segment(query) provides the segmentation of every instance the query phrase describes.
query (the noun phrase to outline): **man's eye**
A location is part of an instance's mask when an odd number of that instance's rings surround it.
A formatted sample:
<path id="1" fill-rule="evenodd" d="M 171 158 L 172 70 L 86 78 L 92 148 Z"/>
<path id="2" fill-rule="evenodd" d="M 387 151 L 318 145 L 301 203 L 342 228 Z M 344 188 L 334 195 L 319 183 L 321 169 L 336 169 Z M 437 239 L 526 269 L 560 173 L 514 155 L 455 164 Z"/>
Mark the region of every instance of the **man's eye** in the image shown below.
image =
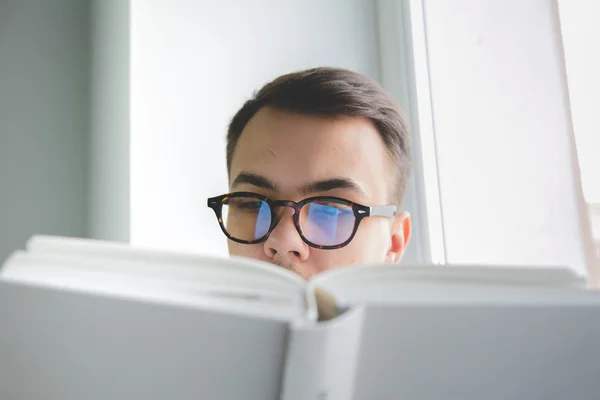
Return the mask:
<path id="1" fill-rule="evenodd" d="M 255 201 L 251 202 L 243 202 L 238 204 L 238 208 L 242 210 L 251 211 L 259 210 L 262 206 L 262 202 L 258 201 Z"/>
<path id="2" fill-rule="evenodd" d="M 315 202 L 312 208 L 317 211 L 324 213 L 333 215 L 342 214 L 353 214 L 353 211 L 351 207 L 336 202 L 326 201 Z"/>
<path id="3" fill-rule="evenodd" d="M 313 208 L 312 212 L 323 215 L 334 216 L 339 214 L 342 210 L 341 211 L 338 207 L 331 205 L 326 205 L 320 204 L 313 207 Z"/>

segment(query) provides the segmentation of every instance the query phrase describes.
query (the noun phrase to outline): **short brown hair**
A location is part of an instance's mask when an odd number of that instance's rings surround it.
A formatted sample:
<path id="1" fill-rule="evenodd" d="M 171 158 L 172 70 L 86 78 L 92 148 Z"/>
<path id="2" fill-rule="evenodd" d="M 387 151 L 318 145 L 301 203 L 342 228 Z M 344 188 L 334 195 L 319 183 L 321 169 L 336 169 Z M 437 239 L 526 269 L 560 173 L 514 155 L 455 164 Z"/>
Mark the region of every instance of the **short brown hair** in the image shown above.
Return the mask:
<path id="1" fill-rule="evenodd" d="M 301 114 L 329 117 L 343 116 L 368 118 L 378 130 L 391 157 L 397 166 L 396 175 L 397 186 L 393 189 L 392 194 L 399 205 L 402 200 L 411 168 L 410 143 L 410 133 L 400 108 L 378 83 L 360 74 L 345 69 L 321 67 L 283 75 L 264 86 L 249 99 L 234 116 L 229 126 L 227 137 L 227 168 L 229 174 L 235 149 L 243 130 L 252 117 L 262 108 L 268 106 L 281 110 Z"/>

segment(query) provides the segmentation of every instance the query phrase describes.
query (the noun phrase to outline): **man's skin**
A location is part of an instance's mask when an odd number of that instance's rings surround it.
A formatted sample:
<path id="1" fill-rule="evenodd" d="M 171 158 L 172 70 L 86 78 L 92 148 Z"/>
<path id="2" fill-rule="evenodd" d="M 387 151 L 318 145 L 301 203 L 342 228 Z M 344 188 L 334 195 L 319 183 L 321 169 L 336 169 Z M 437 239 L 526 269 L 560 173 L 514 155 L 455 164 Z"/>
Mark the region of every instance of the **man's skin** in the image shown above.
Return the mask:
<path id="1" fill-rule="evenodd" d="M 376 128 L 368 119 L 360 117 L 341 117 L 329 118 L 291 113 L 267 107 L 258 111 L 245 127 L 239 139 L 232 160 L 230 175 L 230 191 L 252 191 L 275 199 L 299 201 L 310 196 L 325 195 L 340 197 L 368 206 L 396 204 L 397 200 L 392 197 L 396 169 Z M 405 212 L 400 212 L 394 218 L 372 217 L 363 219 L 353 240 L 345 247 L 334 250 L 321 250 L 310 247 L 304 243 L 295 228 L 292 218 L 293 212 L 292 208 L 284 208 L 281 220 L 265 242 L 252 245 L 229 242 L 229 251 L 231 255 L 248 257 L 273 263 L 294 271 L 307 278 L 323 270 L 357 264 L 390 262 L 394 263 L 400 261 L 411 234 L 410 216 Z"/>

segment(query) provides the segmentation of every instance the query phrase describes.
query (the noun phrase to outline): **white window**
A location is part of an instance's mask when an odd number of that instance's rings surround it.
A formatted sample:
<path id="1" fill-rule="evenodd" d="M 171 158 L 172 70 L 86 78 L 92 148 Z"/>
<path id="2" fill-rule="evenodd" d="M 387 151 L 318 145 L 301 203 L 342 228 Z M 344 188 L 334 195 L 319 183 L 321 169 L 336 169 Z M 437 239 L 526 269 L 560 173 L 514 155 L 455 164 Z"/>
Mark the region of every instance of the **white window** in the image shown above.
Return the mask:
<path id="1" fill-rule="evenodd" d="M 425 94 L 429 94 L 433 133 L 437 175 L 431 184 L 438 185 L 445 259 L 448 264 L 474 264 L 567 266 L 587 275 L 586 238 L 582 229 L 578 194 L 579 178 L 572 173 L 572 129 L 557 7 L 553 0 L 420 0 L 410 1 L 413 16 L 421 14 L 422 21 L 413 19 L 414 44 L 426 48 L 427 79 Z M 414 27 L 424 25 L 425 34 L 422 38 Z M 415 52 L 415 66 L 423 55 Z M 420 82 L 415 80 L 418 92 Z"/>
<path id="2" fill-rule="evenodd" d="M 597 116 L 600 105 L 600 47 L 600 27 L 597 22 L 600 11 L 600 3 L 592 0 L 559 0 L 560 19 L 564 48 L 570 100 L 574 130 L 576 139 L 584 194 L 589 207 L 593 232 L 600 255 L 600 121 Z"/>

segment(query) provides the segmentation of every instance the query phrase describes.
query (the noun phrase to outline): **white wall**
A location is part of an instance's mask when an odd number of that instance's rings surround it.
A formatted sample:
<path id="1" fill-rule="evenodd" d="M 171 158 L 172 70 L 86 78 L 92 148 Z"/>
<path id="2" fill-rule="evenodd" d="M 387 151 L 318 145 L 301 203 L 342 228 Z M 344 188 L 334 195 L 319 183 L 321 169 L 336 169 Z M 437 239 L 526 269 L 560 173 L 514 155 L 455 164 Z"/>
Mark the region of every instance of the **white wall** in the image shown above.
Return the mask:
<path id="1" fill-rule="evenodd" d="M 86 236 L 87 172 L 88 62 L 89 56 L 88 3 L 76 0 L 55 0 L 51 2 L 23 0 L 19 1 L 0 1 L 0 260 L 4 259 L 12 250 L 23 247 L 27 238 L 34 233 Z"/>
<path id="2" fill-rule="evenodd" d="M 129 206 L 130 195 L 129 142 L 129 2 L 121 0 L 91 0 L 91 70 L 89 164 L 89 235 L 94 238 L 125 241 L 129 240 L 130 219 Z"/>
<path id="3" fill-rule="evenodd" d="M 131 6 L 131 239 L 135 244 L 188 250 L 222 255 L 226 253 L 226 242 L 206 201 L 207 197 L 226 192 L 228 188 L 225 161 L 225 135 L 229 120 L 253 91 L 280 74 L 305 68 L 323 65 L 346 67 L 379 79 L 379 47 L 375 3 L 359 0 L 286 2 L 273 0 L 222 2 L 161 1 L 133 0 Z M 419 256 L 412 248 L 407 257 L 409 263 Z"/>
<path id="4" fill-rule="evenodd" d="M 478 263 L 552 265 L 567 265 L 581 272 L 585 269 L 570 161 L 570 126 L 558 26 L 552 0 L 425 0 L 425 6 L 432 101 L 435 126 L 441 196 L 447 259 L 449 263 Z"/>

